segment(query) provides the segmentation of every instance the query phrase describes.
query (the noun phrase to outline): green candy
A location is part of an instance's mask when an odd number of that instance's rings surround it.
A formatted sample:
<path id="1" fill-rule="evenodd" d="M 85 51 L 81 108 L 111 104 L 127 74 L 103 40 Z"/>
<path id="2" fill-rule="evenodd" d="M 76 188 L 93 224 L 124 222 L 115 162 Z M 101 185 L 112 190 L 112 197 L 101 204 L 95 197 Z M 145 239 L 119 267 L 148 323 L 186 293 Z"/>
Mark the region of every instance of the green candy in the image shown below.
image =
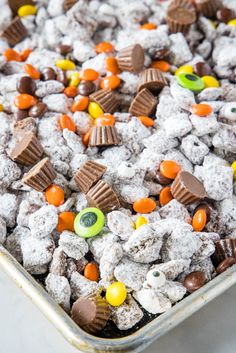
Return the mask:
<path id="1" fill-rule="evenodd" d="M 75 217 L 74 224 L 75 233 L 79 236 L 83 238 L 88 238 L 92 237 L 96 235 L 101 231 L 103 227 L 105 222 L 105 218 L 103 212 L 97 208 L 87 208 L 83 210 Z"/>
<path id="2" fill-rule="evenodd" d="M 204 89 L 205 85 L 203 80 L 201 78 L 194 74 L 187 73 L 183 73 L 177 76 L 177 81 L 179 85 L 192 91 L 197 92 L 198 92 Z"/>

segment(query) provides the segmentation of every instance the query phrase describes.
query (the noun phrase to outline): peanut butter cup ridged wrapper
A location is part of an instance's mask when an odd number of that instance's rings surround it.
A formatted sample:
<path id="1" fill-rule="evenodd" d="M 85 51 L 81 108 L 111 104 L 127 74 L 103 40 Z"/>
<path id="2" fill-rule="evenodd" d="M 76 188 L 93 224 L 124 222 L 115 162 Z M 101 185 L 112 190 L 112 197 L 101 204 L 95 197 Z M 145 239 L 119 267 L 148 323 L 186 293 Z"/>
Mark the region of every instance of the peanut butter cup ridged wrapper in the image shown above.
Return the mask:
<path id="1" fill-rule="evenodd" d="M 191 11 L 196 12 L 195 8 L 191 2 L 187 0 L 172 0 L 169 5 L 168 7 L 168 11 L 174 8 L 181 7 Z"/>
<path id="2" fill-rule="evenodd" d="M 171 192 L 174 198 L 181 203 L 185 205 L 187 205 L 193 203 L 202 199 L 206 197 L 206 192 L 203 183 L 198 179 L 190 173 L 185 171 L 181 171 L 183 172 L 179 172 L 173 183 L 171 187 Z"/>
<path id="3" fill-rule="evenodd" d="M 167 16 L 167 23 L 169 27 L 171 33 L 174 33 L 181 32 L 185 34 L 187 33 L 191 25 L 196 22 L 197 16 L 196 18 L 196 13 L 183 7 L 175 7 L 177 8 L 172 8 L 168 11 Z"/>
<path id="4" fill-rule="evenodd" d="M 69 9 L 70 9 L 76 4 L 78 0 L 64 0 L 63 4 L 63 8 L 66 13 Z"/>
<path id="5" fill-rule="evenodd" d="M 90 189 L 86 196 L 89 206 L 98 208 L 104 212 L 109 212 L 116 209 L 120 207 L 120 203 L 118 198 L 116 194 L 109 184 L 105 182 L 101 179 L 97 184 Z"/>
<path id="6" fill-rule="evenodd" d="M 216 11 L 220 8 L 221 4 L 221 1 L 217 0 L 196 0 L 195 3 L 197 10 L 197 11 L 201 13 L 205 16 L 209 18 L 215 18 L 216 16 Z"/>
<path id="7" fill-rule="evenodd" d="M 154 110 L 157 104 L 157 100 L 149 90 L 145 88 L 143 88 L 134 98 L 129 108 L 129 113 L 130 113 L 135 116 L 149 116 Z"/>
<path id="8" fill-rule="evenodd" d="M 95 333 L 101 331 L 106 325 L 109 319 L 110 315 L 110 309 L 106 299 L 98 295 L 94 296 L 84 297 L 79 298 L 73 305 L 71 315 L 72 313 L 72 319 L 84 330 L 89 333 Z"/>
<path id="9" fill-rule="evenodd" d="M 123 49 L 118 53 L 117 58 L 119 68 L 123 71 L 127 71 L 131 72 L 138 73 L 143 69 L 145 57 L 144 55 L 144 51 L 141 45 L 140 44 L 137 44 L 133 45 Z"/>
<path id="10" fill-rule="evenodd" d="M 104 166 L 98 163 L 92 161 L 88 161 L 83 165 L 81 166 L 74 177 L 74 179 L 77 184 L 80 188 L 82 192 L 86 194 L 93 185 L 102 177 L 105 172 L 107 168 Z"/>
<path id="11" fill-rule="evenodd" d="M 216 267 L 220 263 L 227 258 L 232 257 L 236 259 L 236 239 L 232 238 L 225 238 L 227 239 L 222 239 L 214 243 L 215 245 L 215 252 L 212 257 L 213 261 L 216 265 Z"/>
<path id="12" fill-rule="evenodd" d="M 149 68 L 149 69 L 144 70 L 140 75 L 138 87 L 138 91 L 142 90 L 143 88 L 147 88 L 149 91 L 154 92 L 159 92 L 166 84 L 167 86 L 167 81 L 160 70 L 158 69 L 153 68 Z"/>
<path id="13" fill-rule="evenodd" d="M 118 106 L 118 102 L 119 103 L 115 93 L 110 89 L 102 89 L 98 91 L 97 91 L 90 95 L 90 100 L 96 102 L 102 109 L 105 113 L 113 113 L 117 110 Z"/>
<path id="14" fill-rule="evenodd" d="M 38 191 L 42 191 L 52 184 L 53 180 L 55 179 L 57 175 L 48 157 L 46 157 L 39 162 L 25 174 L 22 180 L 25 184 L 29 186 Z"/>
<path id="15" fill-rule="evenodd" d="M 1 37 L 5 38 L 8 41 L 9 45 L 14 46 L 18 43 L 22 41 L 27 35 L 28 34 L 27 30 L 19 17 L 15 17 L 10 23 L 4 30 L 1 34 Z"/>
<path id="16" fill-rule="evenodd" d="M 22 138 L 16 145 L 14 149 L 12 151 L 10 155 L 11 159 L 12 159 L 16 162 L 26 166 L 30 166 L 35 164 L 39 161 L 43 154 L 43 149 L 39 141 L 35 135 L 34 133 L 26 133 Z"/>
<path id="17" fill-rule="evenodd" d="M 99 127 L 94 127 L 91 129 L 91 133 L 89 143 L 90 146 L 99 147 L 105 146 L 118 145 L 120 142 L 119 136 L 118 136 L 116 128 L 113 126 L 97 126 Z"/>

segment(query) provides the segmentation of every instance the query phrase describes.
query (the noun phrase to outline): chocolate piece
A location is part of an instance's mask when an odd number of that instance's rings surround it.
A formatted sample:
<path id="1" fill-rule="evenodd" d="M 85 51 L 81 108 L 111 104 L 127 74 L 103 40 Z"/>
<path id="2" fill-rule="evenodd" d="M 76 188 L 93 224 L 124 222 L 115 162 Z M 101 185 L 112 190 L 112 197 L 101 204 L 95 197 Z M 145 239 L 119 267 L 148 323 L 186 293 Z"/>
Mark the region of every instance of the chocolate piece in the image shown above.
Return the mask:
<path id="1" fill-rule="evenodd" d="M 219 9 L 221 5 L 221 1 L 219 0 L 195 0 L 195 5 L 198 11 L 204 15 L 205 16 L 211 18 L 215 18 L 217 10 Z"/>
<path id="2" fill-rule="evenodd" d="M 207 280 L 204 272 L 200 271 L 194 271 L 186 276 L 183 283 L 186 289 L 191 293 L 197 290 L 203 286 L 206 282 Z"/>
<path id="3" fill-rule="evenodd" d="M 23 94 L 24 93 L 31 94 L 29 95 L 34 95 L 34 94 L 36 90 L 36 84 L 34 80 L 31 77 L 27 76 L 22 76 L 17 83 L 17 87 L 16 87 L 18 92 Z"/>
<path id="4" fill-rule="evenodd" d="M 56 51 L 60 53 L 60 54 L 65 56 L 66 55 L 72 52 L 73 48 L 71 45 L 68 45 L 63 44 L 59 45 L 56 49 Z"/>
<path id="5" fill-rule="evenodd" d="M 30 117 L 39 118 L 43 116 L 47 111 L 48 109 L 46 104 L 41 102 L 38 103 L 32 107 L 31 107 L 29 111 L 29 115 Z"/>
<path id="6" fill-rule="evenodd" d="M 215 252 L 212 257 L 215 264 L 217 264 L 217 265 L 227 258 L 232 257 L 236 259 L 236 239 L 232 238 L 233 239 L 227 238 L 226 239 L 222 239 L 215 242 Z"/>
<path id="7" fill-rule="evenodd" d="M 195 12 L 191 10 L 187 9 L 183 7 L 170 8 L 167 14 L 167 23 L 169 27 L 171 33 L 174 33 L 181 32 L 185 34 L 187 33 L 191 25 L 196 22 L 197 17 Z"/>
<path id="8" fill-rule="evenodd" d="M 166 84 L 167 86 L 167 82 L 161 71 L 157 69 L 151 68 L 144 70 L 140 75 L 139 82 L 138 86 L 137 91 L 139 91 L 145 88 L 149 89 L 149 91 L 156 93 L 160 91 Z"/>
<path id="9" fill-rule="evenodd" d="M 96 126 L 91 129 L 91 133 L 89 141 L 89 145 L 98 147 L 114 145 L 118 145 L 120 141 L 115 126 Z"/>
<path id="10" fill-rule="evenodd" d="M 115 93 L 110 89 L 102 89 L 100 90 L 95 92 L 89 96 L 91 101 L 93 101 L 97 103 L 102 109 L 105 113 L 113 113 L 117 110 L 118 106 L 118 100 Z"/>
<path id="11" fill-rule="evenodd" d="M 96 91 L 96 85 L 91 81 L 83 81 L 79 84 L 78 89 L 78 94 L 82 95 L 83 96 L 88 96 L 94 92 Z"/>
<path id="12" fill-rule="evenodd" d="M 152 114 L 157 104 L 157 100 L 156 99 L 153 95 L 148 89 L 145 88 L 138 92 L 138 93 L 134 98 L 129 108 L 129 113 L 130 113 L 135 116 L 148 116 Z"/>
<path id="13" fill-rule="evenodd" d="M 193 12 L 196 12 L 194 7 L 192 3 L 190 2 L 192 1 L 186 0 L 172 0 L 168 7 L 168 10 L 167 11 L 180 7 L 181 8 L 183 8 Z"/>
<path id="14" fill-rule="evenodd" d="M 96 296 L 84 297 L 79 298 L 73 305 L 71 315 L 72 313 L 72 319 L 84 330 L 89 333 L 95 333 L 101 331 L 106 325 L 110 315 L 110 311 L 109 306 L 106 300 L 100 296 Z"/>
<path id="15" fill-rule="evenodd" d="M 200 77 L 205 76 L 211 75 L 212 71 L 210 66 L 205 62 L 199 62 L 194 65 L 194 73 L 198 76 Z"/>
<path id="16" fill-rule="evenodd" d="M 65 71 L 64 71 L 60 69 L 59 68 L 56 76 L 56 80 L 60 82 L 65 86 L 67 86 L 67 85 L 69 81 L 66 75 Z"/>
<path id="17" fill-rule="evenodd" d="M 52 184 L 53 180 L 55 179 L 57 175 L 48 157 L 46 157 L 39 162 L 25 174 L 22 180 L 25 184 L 29 186 L 38 191 L 42 191 Z"/>
<path id="18" fill-rule="evenodd" d="M 234 19 L 236 16 L 235 12 L 228 8 L 224 7 L 220 8 L 216 13 L 216 16 L 218 20 L 227 24 L 230 20 Z"/>
<path id="19" fill-rule="evenodd" d="M 75 3 L 79 0 L 64 0 L 63 7 L 64 11 L 66 12 L 75 5 Z"/>
<path id="20" fill-rule="evenodd" d="M 157 60 L 157 59 L 159 60 L 168 59 L 170 54 L 170 50 L 166 48 L 165 48 L 158 50 L 154 53 L 153 58 L 153 59 Z"/>
<path id="21" fill-rule="evenodd" d="M 171 184 L 173 180 L 168 178 L 167 178 L 161 174 L 159 170 L 158 170 L 155 175 L 156 180 L 157 178 L 158 183 L 162 185 L 166 185 Z"/>
<path id="22" fill-rule="evenodd" d="M 207 218 L 207 222 L 209 222 L 211 217 L 212 209 L 208 203 L 204 202 L 204 203 L 199 204 L 195 209 L 193 213 L 195 214 L 198 210 L 204 210 L 206 213 Z"/>
<path id="23" fill-rule="evenodd" d="M 9 45 L 14 46 L 18 43 L 22 41 L 28 34 L 27 30 L 19 17 L 15 17 L 5 29 L 1 34 L 1 37 L 3 37 L 8 41 Z"/>
<path id="24" fill-rule="evenodd" d="M 16 136 L 21 136 L 28 132 L 31 132 L 36 133 L 36 122 L 34 118 L 28 117 L 24 119 L 19 121 L 15 122 L 13 126 L 13 135 Z"/>
<path id="25" fill-rule="evenodd" d="M 43 149 L 40 143 L 36 137 L 34 133 L 26 133 L 22 138 L 16 145 L 12 151 L 10 155 L 11 159 L 18 163 L 19 163 L 26 166 L 30 166 L 36 164 L 40 159 L 43 154 Z"/>
<path id="26" fill-rule="evenodd" d="M 30 0 L 8 0 L 8 3 L 10 7 L 14 14 L 16 14 L 18 9 L 22 6 L 25 5 L 34 5 L 34 1 Z"/>
<path id="27" fill-rule="evenodd" d="M 17 121 L 23 120 L 24 119 L 28 117 L 28 110 L 22 110 L 18 109 L 16 113 L 14 114 Z"/>
<path id="28" fill-rule="evenodd" d="M 236 258 L 230 257 L 224 260 L 217 266 L 216 271 L 217 274 L 221 274 L 222 273 L 235 264 L 236 264 Z"/>
<path id="29" fill-rule="evenodd" d="M 53 68 L 49 67 L 45 67 L 47 68 L 42 69 L 41 73 L 41 77 L 40 77 L 42 81 L 55 80 L 56 78 L 56 74 Z"/>
<path id="30" fill-rule="evenodd" d="M 190 173 L 185 171 L 181 171 L 183 172 L 179 172 L 173 183 L 171 187 L 171 192 L 174 198 L 178 201 L 186 205 L 193 203 L 202 199 L 206 197 L 206 192 L 203 183 L 198 179 Z"/>
<path id="31" fill-rule="evenodd" d="M 86 198 L 90 207 L 94 207 L 98 208 L 102 211 L 105 212 L 109 212 L 116 209 L 120 207 L 120 203 L 118 197 L 109 184 L 102 180 L 99 180 L 97 184 L 90 189 L 86 195 Z"/>
<path id="32" fill-rule="evenodd" d="M 127 71 L 131 72 L 138 73 L 143 69 L 145 56 L 144 58 L 144 51 L 141 45 L 140 44 L 136 44 L 131 46 L 130 46 L 121 50 L 118 54 L 117 56 L 117 60 L 119 68 L 123 71 Z"/>
<path id="33" fill-rule="evenodd" d="M 105 172 L 107 168 L 104 166 L 95 162 L 91 161 L 87 161 L 86 163 L 82 165 L 76 173 L 74 177 L 75 182 L 77 183 L 80 188 L 82 192 L 86 194 L 93 185 L 102 177 Z"/>

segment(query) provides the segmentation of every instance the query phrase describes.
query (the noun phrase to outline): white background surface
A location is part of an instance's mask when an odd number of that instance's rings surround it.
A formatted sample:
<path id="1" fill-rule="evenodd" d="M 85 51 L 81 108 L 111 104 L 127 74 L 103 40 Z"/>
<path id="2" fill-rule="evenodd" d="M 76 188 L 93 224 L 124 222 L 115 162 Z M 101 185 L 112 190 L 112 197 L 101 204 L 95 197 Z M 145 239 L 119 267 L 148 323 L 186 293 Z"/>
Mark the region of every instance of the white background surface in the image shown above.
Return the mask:
<path id="1" fill-rule="evenodd" d="M 35 306 L 14 284 L 10 282 L 6 276 L 0 273 L 0 353 L 78 353 L 56 330 L 44 317 Z M 236 287 L 233 287 L 221 296 L 216 299 L 176 328 L 150 346 L 144 353 L 236 353 Z"/>

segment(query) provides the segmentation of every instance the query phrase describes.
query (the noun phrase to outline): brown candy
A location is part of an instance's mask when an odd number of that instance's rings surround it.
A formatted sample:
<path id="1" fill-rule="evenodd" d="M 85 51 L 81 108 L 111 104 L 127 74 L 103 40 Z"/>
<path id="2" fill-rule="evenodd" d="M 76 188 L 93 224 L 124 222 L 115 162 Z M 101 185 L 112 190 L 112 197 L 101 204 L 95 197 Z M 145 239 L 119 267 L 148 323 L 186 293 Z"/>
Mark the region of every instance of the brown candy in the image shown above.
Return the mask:
<path id="1" fill-rule="evenodd" d="M 40 143 L 34 134 L 35 133 L 28 133 L 24 135 L 23 135 L 22 139 L 17 143 L 15 147 L 12 151 L 10 155 L 11 159 L 18 163 L 19 163 L 26 166 L 30 166 L 36 164 L 39 160 L 43 154 L 43 149 Z"/>
<path id="2" fill-rule="evenodd" d="M 211 75 L 211 73 L 212 71 L 210 66 L 205 62 L 199 62 L 194 65 L 194 73 L 198 76 L 200 77 L 205 76 Z"/>
<path id="3" fill-rule="evenodd" d="M 28 117 L 28 111 L 26 110 L 22 110 L 18 109 L 16 113 L 14 114 L 17 121 L 19 121 L 24 119 Z"/>
<path id="4" fill-rule="evenodd" d="M 62 44 L 58 46 L 56 50 L 58 52 L 62 55 L 64 55 L 64 56 L 70 53 L 71 51 L 72 53 L 73 47 L 70 45 L 68 45 Z"/>
<path id="5" fill-rule="evenodd" d="M 166 48 L 164 48 L 159 50 L 158 50 L 154 53 L 153 58 L 153 59 L 157 60 L 161 60 L 168 59 L 170 54 L 170 50 Z"/>
<path id="6" fill-rule="evenodd" d="M 42 81 L 55 80 L 56 78 L 56 74 L 53 68 L 49 67 L 45 67 L 47 68 L 42 69 L 41 73 L 41 77 L 40 77 Z"/>
<path id="7" fill-rule="evenodd" d="M 82 95 L 83 96 L 88 96 L 94 92 L 96 91 L 96 85 L 91 81 L 83 81 L 79 84 L 78 89 L 78 94 Z"/>
<path id="8" fill-rule="evenodd" d="M 25 184 L 31 187 L 36 190 L 41 192 L 51 185 L 57 174 L 56 173 L 48 157 L 46 157 L 39 162 L 25 174 L 22 180 Z"/>
<path id="9" fill-rule="evenodd" d="M 206 197 L 206 192 L 204 186 L 201 181 L 194 176 L 190 173 L 185 171 L 181 171 L 183 172 L 179 172 L 173 183 L 171 187 L 171 192 L 174 198 L 181 203 L 185 204 L 186 205 L 193 203 L 202 199 Z"/>
<path id="10" fill-rule="evenodd" d="M 93 185 L 102 177 L 105 172 L 107 168 L 104 166 L 98 163 L 91 161 L 87 161 L 86 163 L 81 166 L 74 177 L 74 179 L 77 184 L 80 188 L 82 192 L 86 194 Z"/>
<path id="11" fill-rule="evenodd" d="M 138 93 L 134 98 L 129 108 L 129 113 L 130 113 L 135 116 L 148 116 L 152 114 L 157 104 L 157 100 L 153 95 L 148 89 L 145 88 L 138 92 Z"/>
<path id="12" fill-rule="evenodd" d="M 138 73 L 143 69 L 145 56 L 144 58 L 144 51 L 141 45 L 140 44 L 136 44 L 131 46 L 130 46 L 121 50 L 118 54 L 117 56 L 117 60 L 119 68 L 123 71 L 127 71 L 131 72 Z"/>
<path id="13" fill-rule="evenodd" d="M 109 184 L 102 180 L 101 180 L 91 188 L 86 195 L 86 198 L 88 203 L 90 207 L 94 207 L 98 208 L 104 212 L 109 212 L 116 209 L 120 207 L 120 203 L 118 197 Z"/>
<path id="14" fill-rule="evenodd" d="M 8 41 L 9 45 L 14 46 L 18 43 L 22 41 L 28 34 L 27 30 L 19 17 L 15 17 L 5 29 L 1 34 L 1 37 L 3 37 Z"/>
<path id="15" fill-rule="evenodd" d="M 236 264 L 236 259 L 232 257 L 229 257 L 224 260 L 217 266 L 216 271 L 217 274 L 221 274 L 222 273 L 235 264 Z"/>
<path id="16" fill-rule="evenodd" d="M 69 81 L 67 77 L 65 72 L 63 70 L 59 69 L 58 70 L 56 77 L 56 80 L 60 82 L 65 86 L 67 86 L 67 85 Z"/>
<path id="17" fill-rule="evenodd" d="M 116 130 L 115 126 L 96 126 L 91 129 L 91 133 L 89 141 L 89 145 L 92 146 L 101 147 L 114 145 L 118 145 L 120 141 L 119 137 Z"/>
<path id="18" fill-rule="evenodd" d="M 181 32 L 185 34 L 187 33 L 191 25 L 196 22 L 197 17 L 195 11 L 193 11 L 183 7 L 174 7 L 170 9 L 169 8 L 167 15 L 167 23 L 169 27 L 171 33 L 174 33 Z"/>
<path id="19" fill-rule="evenodd" d="M 215 262 L 217 265 L 225 259 L 231 257 L 236 258 L 236 239 L 232 238 L 225 238 L 227 239 L 222 239 L 215 242 L 215 252 L 213 255 L 214 264 Z"/>
<path id="20" fill-rule="evenodd" d="M 169 5 L 168 7 L 168 11 L 172 9 L 174 9 L 178 7 L 187 9 L 188 10 L 195 12 L 195 7 L 194 9 L 193 2 L 196 0 L 172 0 Z"/>
<path id="21" fill-rule="evenodd" d="M 168 178 L 167 178 L 160 173 L 160 171 L 157 171 L 155 175 L 156 180 L 157 178 L 158 183 L 162 185 L 166 185 L 171 184 L 173 180 Z"/>
<path id="22" fill-rule="evenodd" d="M 93 101 L 97 103 L 102 109 L 105 113 L 111 113 L 111 114 L 116 111 L 118 107 L 118 103 L 119 103 L 115 93 L 110 89 L 102 89 L 100 90 L 95 92 L 89 96 L 91 101 Z"/>
<path id="23" fill-rule="evenodd" d="M 186 276 L 183 283 L 186 289 L 191 293 L 199 289 L 205 284 L 207 280 L 204 272 L 200 271 L 194 271 Z"/>
<path id="24" fill-rule="evenodd" d="M 228 8 L 224 7 L 221 8 L 217 11 L 216 16 L 218 20 L 227 24 L 230 20 L 234 19 L 236 15 L 235 12 Z"/>
<path id="25" fill-rule="evenodd" d="M 47 111 L 48 109 L 46 104 L 41 102 L 38 103 L 32 107 L 30 109 L 28 113 L 30 117 L 39 118 L 43 116 Z"/>
<path id="26" fill-rule="evenodd" d="M 18 92 L 23 94 L 24 93 L 31 94 L 29 95 L 34 95 L 36 88 L 36 84 L 34 80 L 28 76 L 22 76 L 17 83 L 17 87 L 16 87 Z"/>
<path id="27" fill-rule="evenodd" d="M 139 82 L 137 91 L 138 90 L 139 91 L 145 88 L 149 89 L 149 91 L 156 93 L 160 91 L 166 84 L 167 86 L 167 82 L 160 70 L 154 68 L 150 68 L 145 70 L 140 74 Z"/>
<path id="28" fill-rule="evenodd" d="M 106 300 L 100 296 L 96 296 L 84 297 L 79 298 L 73 305 L 71 314 L 74 321 L 84 330 L 89 333 L 95 333 L 101 331 L 106 325 L 110 315 L 110 311 L 109 306 Z"/>
<path id="29" fill-rule="evenodd" d="M 219 9 L 221 5 L 221 1 L 219 0 L 195 0 L 195 3 L 197 10 L 205 16 L 211 18 L 215 18 L 217 10 Z"/>

